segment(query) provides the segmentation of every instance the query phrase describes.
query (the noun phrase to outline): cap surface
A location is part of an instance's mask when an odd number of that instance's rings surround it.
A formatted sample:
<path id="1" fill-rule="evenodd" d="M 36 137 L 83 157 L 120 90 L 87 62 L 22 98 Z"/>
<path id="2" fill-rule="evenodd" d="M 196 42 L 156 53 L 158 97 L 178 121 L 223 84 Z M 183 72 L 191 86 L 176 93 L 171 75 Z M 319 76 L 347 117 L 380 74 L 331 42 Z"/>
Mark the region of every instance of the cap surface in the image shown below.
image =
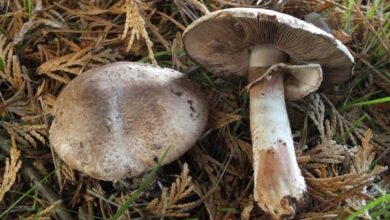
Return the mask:
<path id="1" fill-rule="evenodd" d="M 138 175 L 152 168 L 168 148 L 170 149 L 162 164 L 169 163 L 176 159 L 189 149 L 196 141 L 202 133 L 206 125 L 208 108 L 205 98 L 198 88 L 193 85 L 187 77 L 180 72 L 147 64 L 124 62 L 119 62 L 106 65 L 100 68 L 83 73 L 70 82 L 58 97 L 55 108 L 54 119 L 50 129 L 50 140 L 53 147 L 61 159 L 71 167 L 95 178 L 106 180 L 116 180 Z"/>
<path id="2" fill-rule="evenodd" d="M 320 64 L 323 70 L 325 83 L 338 83 L 346 80 L 350 77 L 354 61 L 353 57 L 345 46 L 331 35 L 313 25 L 286 14 L 264 9 L 244 8 L 233 8 L 213 12 L 204 16 L 188 26 L 184 34 L 184 43 L 185 49 L 188 55 L 199 64 L 215 74 L 226 75 L 235 75 L 246 76 L 249 68 L 250 52 L 250 48 L 259 45 L 270 45 L 284 52 L 288 55 L 288 63 L 293 64 L 306 64 L 313 63 Z"/>

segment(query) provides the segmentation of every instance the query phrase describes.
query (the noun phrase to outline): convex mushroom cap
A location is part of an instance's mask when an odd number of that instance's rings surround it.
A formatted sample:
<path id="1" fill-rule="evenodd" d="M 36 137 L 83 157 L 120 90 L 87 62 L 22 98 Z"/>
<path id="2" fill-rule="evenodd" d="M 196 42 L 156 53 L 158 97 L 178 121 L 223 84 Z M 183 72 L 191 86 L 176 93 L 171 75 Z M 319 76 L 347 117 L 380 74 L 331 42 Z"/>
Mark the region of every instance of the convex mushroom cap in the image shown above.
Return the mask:
<path id="1" fill-rule="evenodd" d="M 205 98 L 200 90 L 184 75 L 177 71 L 152 65 L 127 62 L 117 62 L 81 74 L 68 84 L 58 97 L 54 113 L 54 120 L 50 129 L 50 140 L 53 147 L 61 159 L 71 167 L 95 178 L 112 181 L 139 175 L 155 166 L 159 158 L 170 148 L 162 164 L 170 163 L 188 150 L 202 134 L 207 122 L 208 107 Z"/>

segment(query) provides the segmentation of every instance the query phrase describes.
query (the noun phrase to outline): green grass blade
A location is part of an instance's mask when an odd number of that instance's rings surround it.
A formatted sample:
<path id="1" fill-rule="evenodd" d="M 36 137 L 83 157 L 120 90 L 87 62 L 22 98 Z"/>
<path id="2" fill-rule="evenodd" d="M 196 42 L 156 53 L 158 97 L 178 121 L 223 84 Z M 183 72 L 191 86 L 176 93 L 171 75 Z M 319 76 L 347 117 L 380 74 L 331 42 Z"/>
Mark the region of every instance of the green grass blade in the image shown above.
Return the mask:
<path id="1" fill-rule="evenodd" d="M 112 194 L 108 199 L 103 196 L 100 195 L 91 190 L 88 189 L 86 192 L 96 197 L 101 200 L 105 201 L 105 202 L 115 206 L 118 207 L 118 205 L 112 201 L 115 197 L 118 194 L 116 193 Z"/>
<path id="2" fill-rule="evenodd" d="M 118 220 L 126 211 L 132 205 L 135 200 L 137 200 L 146 189 L 148 187 L 149 187 L 154 178 L 155 178 L 157 171 L 161 165 L 162 162 L 165 158 L 170 148 L 168 148 L 159 160 L 156 166 L 148 173 L 138 189 L 134 191 L 131 195 L 126 201 L 117 211 L 111 218 L 111 220 Z"/>
<path id="3" fill-rule="evenodd" d="M 390 203 L 387 203 L 382 209 L 381 207 L 378 211 L 372 212 L 370 214 L 373 220 L 374 219 L 390 219 Z"/>
<path id="4" fill-rule="evenodd" d="M 367 101 L 355 103 L 348 105 L 348 107 L 360 106 L 371 105 L 380 104 L 390 102 L 390 96 L 382 98 L 381 98 Z"/>
<path id="5" fill-rule="evenodd" d="M 0 71 L 3 71 L 4 69 L 4 61 L 2 57 L 0 57 Z"/>
<path id="6" fill-rule="evenodd" d="M 347 9 L 347 10 L 343 19 L 344 29 L 347 29 L 348 25 L 349 26 L 351 18 L 351 12 L 352 12 L 355 5 L 355 1 L 353 0 L 348 0 Z"/>
<path id="7" fill-rule="evenodd" d="M 342 140 L 346 140 L 345 139 L 347 136 L 348 135 L 357 128 L 361 126 L 362 123 L 366 118 L 367 117 L 366 114 L 363 114 L 362 116 L 355 121 L 353 123 L 351 127 L 349 128 L 340 136 Z"/>
<path id="8" fill-rule="evenodd" d="M 359 216 L 363 214 L 364 214 L 364 212 L 377 206 L 381 204 L 386 202 L 390 202 L 390 194 L 387 194 L 374 200 L 363 207 L 350 215 L 345 219 L 347 220 L 351 220 L 355 219 Z"/>
<path id="9" fill-rule="evenodd" d="M 0 215 L 0 220 L 3 217 L 10 211 L 21 201 L 26 197 L 38 187 L 38 184 L 35 184 L 34 186 L 21 196 L 11 205 L 2 213 Z M 39 180 L 39 184 L 45 182 L 51 175 L 55 173 L 55 171 L 53 171 L 46 175 L 40 182 Z"/>
<path id="10" fill-rule="evenodd" d="M 221 207 L 223 208 L 219 208 L 218 211 L 227 213 L 231 213 L 235 214 L 233 213 L 238 213 L 237 209 L 233 207 Z"/>
<path id="11" fill-rule="evenodd" d="M 378 9 L 382 1 L 383 0 L 375 0 L 373 5 L 372 6 L 368 8 L 367 15 L 367 19 L 369 19 L 373 18 L 373 17 Z"/>

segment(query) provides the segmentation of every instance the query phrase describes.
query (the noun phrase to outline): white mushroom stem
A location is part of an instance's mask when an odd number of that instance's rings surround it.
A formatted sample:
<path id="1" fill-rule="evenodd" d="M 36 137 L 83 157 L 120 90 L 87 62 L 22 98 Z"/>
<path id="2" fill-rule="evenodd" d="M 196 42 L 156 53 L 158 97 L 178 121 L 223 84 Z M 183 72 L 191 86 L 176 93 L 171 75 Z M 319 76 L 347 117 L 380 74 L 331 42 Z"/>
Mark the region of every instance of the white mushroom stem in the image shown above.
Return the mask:
<path id="1" fill-rule="evenodd" d="M 265 77 L 250 88 L 250 122 L 254 159 L 254 196 L 258 205 L 274 217 L 279 219 L 294 216 L 299 205 L 303 204 L 306 186 L 300 170 L 298 166 L 295 154 L 291 131 L 284 98 L 284 81 L 282 72 L 275 72 Z M 266 47 L 257 47 L 252 50 L 251 55 L 249 74 L 250 81 L 254 81 L 263 75 L 270 65 L 285 61 L 285 55 L 274 48 Z"/>

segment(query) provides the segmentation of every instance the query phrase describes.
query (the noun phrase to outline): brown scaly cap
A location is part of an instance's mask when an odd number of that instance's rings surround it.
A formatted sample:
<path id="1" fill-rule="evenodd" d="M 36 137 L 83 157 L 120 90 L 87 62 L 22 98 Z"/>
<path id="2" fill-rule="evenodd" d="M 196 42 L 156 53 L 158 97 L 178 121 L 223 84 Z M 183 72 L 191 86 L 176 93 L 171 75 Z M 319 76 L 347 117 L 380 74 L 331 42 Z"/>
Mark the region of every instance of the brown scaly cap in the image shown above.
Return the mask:
<path id="1" fill-rule="evenodd" d="M 308 64 L 313 63 L 321 65 L 324 76 L 324 83 L 330 84 L 343 82 L 349 78 L 354 64 L 354 59 L 345 46 L 331 35 L 316 27 L 292 16 L 269 10 L 263 9 L 241 8 L 233 8 L 214 12 L 204 16 L 188 26 L 184 34 L 184 43 L 187 54 L 199 64 L 215 74 L 226 75 L 235 75 L 246 76 L 249 66 L 250 48 L 259 45 L 271 45 L 277 49 L 284 52 L 288 55 L 288 63 L 293 64 Z"/>
<path id="2" fill-rule="evenodd" d="M 208 110 L 206 100 L 199 89 L 193 85 L 187 77 L 178 71 L 146 64 L 126 62 L 120 62 L 111 64 L 83 73 L 68 84 L 59 96 L 56 103 L 53 123 L 50 129 L 50 140 L 53 147 L 61 159 L 71 167 L 95 178 L 112 181 L 141 174 L 156 165 L 157 161 L 169 146 L 170 150 L 162 164 L 167 164 L 178 158 L 190 148 L 201 135 L 206 125 Z"/>

